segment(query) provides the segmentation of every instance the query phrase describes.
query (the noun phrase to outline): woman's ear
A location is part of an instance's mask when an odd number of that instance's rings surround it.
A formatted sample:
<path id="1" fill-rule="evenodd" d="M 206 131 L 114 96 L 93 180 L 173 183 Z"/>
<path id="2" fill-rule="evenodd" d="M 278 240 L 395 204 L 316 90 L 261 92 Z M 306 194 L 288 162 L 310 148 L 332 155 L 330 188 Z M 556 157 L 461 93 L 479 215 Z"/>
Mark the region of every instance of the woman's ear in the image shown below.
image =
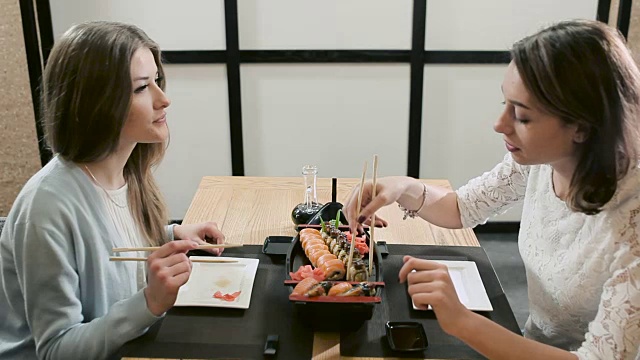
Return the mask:
<path id="1" fill-rule="evenodd" d="M 574 134 L 573 141 L 576 143 L 584 143 L 587 139 L 589 135 L 589 131 L 583 126 L 578 126 Z"/>

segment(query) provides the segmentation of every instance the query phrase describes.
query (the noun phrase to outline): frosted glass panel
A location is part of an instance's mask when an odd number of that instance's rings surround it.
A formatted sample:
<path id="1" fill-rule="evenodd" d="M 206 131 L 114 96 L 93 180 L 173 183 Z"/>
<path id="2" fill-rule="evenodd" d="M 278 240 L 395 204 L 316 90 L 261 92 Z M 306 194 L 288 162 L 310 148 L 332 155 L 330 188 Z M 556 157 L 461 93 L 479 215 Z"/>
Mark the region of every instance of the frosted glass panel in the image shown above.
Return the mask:
<path id="1" fill-rule="evenodd" d="M 167 81 L 167 95 L 172 102 L 167 111 L 167 119 L 170 130 L 170 143 L 164 160 L 156 171 L 156 176 L 167 201 L 172 218 L 182 219 L 203 175 L 231 175 L 231 163 L 227 88 L 225 67 L 221 65 L 165 65 Z"/>
<path id="2" fill-rule="evenodd" d="M 140 27 L 154 40 L 159 43 L 163 50 L 208 50 L 225 48 L 225 30 L 223 0 L 174 1 L 170 0 L 137 0 L 133 1 L 119 0 L 52 0 L 50 4 L 55 39 L 59 38 L 73 24 L 91 20 L 101 20 L 118 21 L 132 23 Z"/>
<path id="3" fill-rule="evenodd" d="M 253 65 L 242 67 L 242 79 L 245 157 L 246 174 L 256 176 L 299 176 L 304 164 L 317 164 L 320 177 L 361 177 L 363 162 L 368 161 L 370 167 L 374 152 L 379 155 L 379 175 L 406 174 L 407 154 L 409 71 L 408 65 L 303 65 L 274 66 Z"/>
<path id="4" fill-rule="evenodd" d="M 338 0 L 317 1 L 313 0 L 243 0 L 238 2 L 240 45 L 240 49 L 409 49 L 411 45 L 412 0 L 352 0 L 348 1 Z"/>
<path id="5" fill-rule="evenodd" d="M 420 164 L 420 178 L 444 178 L 450 181 L 454 189 L 466 184 L 469 180 L 490 170 L 501 161 L 507 152 L 501 134 L 494 132 L 493 125 L 503 109 L 503 97 L 500 88 L 507 65 L 427 65 L 425 71 L 424 102 L 422 136 L 422 150 Z M 515 209 L 495 220 L 519 220 L 521 210 Z"/>
<path id="6" fill-rule="evenodd" d="M 510 48 L 513 43 L 523 37 L 533 33 L 545 26 L 557 21 L 578 18 L 595 19 L 597 11 L 597 0 L 485 0 L 451 0 L 443 1 L 427 1 L 426 40 L 425 48 L 431 50 L 504 50 Z"/>

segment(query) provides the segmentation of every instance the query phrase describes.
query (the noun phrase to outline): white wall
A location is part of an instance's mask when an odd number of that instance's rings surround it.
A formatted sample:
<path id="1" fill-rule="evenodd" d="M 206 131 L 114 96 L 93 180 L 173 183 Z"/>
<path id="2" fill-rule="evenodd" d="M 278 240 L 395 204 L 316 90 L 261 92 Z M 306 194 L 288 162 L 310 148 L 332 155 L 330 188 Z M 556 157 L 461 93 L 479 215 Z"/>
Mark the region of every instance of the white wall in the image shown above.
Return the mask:
<path id="1" fill-rule="evenodd" d="M 231 158 L 229 128 L 228 101 L 225 65 L 165 65 L 165 75 L 168 80 L 166 92 L 172 103 L 167 110 L 167 120 L 170 130 L 170 141 L 166 156 L 156 172 L 157 179 L 169 205 L 171 218 L 181 219 L 186 211 L 202 177 L 206 175 L 231 175 Z"/>
<path id="2" fill-rule="evenodd" d="M 412 1 L 408 0 L 284 0 L 239 0 L 238 4 L 240 49 L 407 49 L 411 47 Z"/>
<path id="3" fill-rule="evenodd" d="M 446 1 L 435 0 L 427 0 L 426 43 L 426 49 L 437 50 L 506 50 L 516 41 L 556 21 L 577 18 L 595 19 L 597 11 L 597 0 L 453 0 Z"/>
<path id="4" fill-rule="evenodd" d="M 247 175 L 298 176 L 302 165 L 309 163 L 318 165 L 321 177 L 359 177 L 363 161 L 371 162 L 372 153 L 380 154 L 379 175 L 406 174 L 407 159 L 409 94 L 409 64 L 241 64 L 241 80 L 245 171 Z M 427 65 L 425 69 L 424 96 L 420 177 L 447 178 L 456 187 L 492 168 L 506 154 L 501 137 L 493 133 L 492 126 L 501 109 L 500 85 L 506 65 Z M 240 49 L 410 49 L 413 1 L 409 0 L 243 0 L 238 2 Z M 168 112 L 171 129 L 171 142 L 167 156 L 156 174 L 166 195 L 172 218 L 183 218 L 202 175 L 231 175 L 231 170 L 226 70 L 224 65 L 167 65 L 168 93 L 173 102 Z M 426 50 L 507 50 L 513 42 L 555 21 L 576 18 L 595 19 L 597 0 L 429 0 L 427 8 Z M 105 1 L 93 0 L 54 0 L 50 2 L 56 39 L 73 23 L 99 19 L 131 22 L 140 26 L 166 50 L 208 50 L 225 48 L 223 0 L 174 1 L 170 0 Z M 516 209 L 497 220 L 518 220 L 520 210 Z"/>
<path id="5" fill-rule="evenodd" d="M 223 0 L 178 1 L 172 0 L 71 0 L 50 0 L 50 4 L 54 34 L 56 40 L 73 24 L 91 20 L 118 21 L 132 23 L 140 27 L 165 50 L 209 50 L 225 48 L 225 30 Z"/>
<path id="6" fill-rule="evenodd" d="M 408 121 L 409 64 L 384 65 L 368 64 L 333 64 L 323 65 L 242 65 L 243 121 L 246 175 L 287 176 L 300 176 L 302 166 L 308 163 L 318 165 L 319 177 L 360 177 L 364 161 L 368 161 L 371 167 L 373 153 L 378 153 L 380 163 L 379 172 L 380 176 L 406 173 Z"/>

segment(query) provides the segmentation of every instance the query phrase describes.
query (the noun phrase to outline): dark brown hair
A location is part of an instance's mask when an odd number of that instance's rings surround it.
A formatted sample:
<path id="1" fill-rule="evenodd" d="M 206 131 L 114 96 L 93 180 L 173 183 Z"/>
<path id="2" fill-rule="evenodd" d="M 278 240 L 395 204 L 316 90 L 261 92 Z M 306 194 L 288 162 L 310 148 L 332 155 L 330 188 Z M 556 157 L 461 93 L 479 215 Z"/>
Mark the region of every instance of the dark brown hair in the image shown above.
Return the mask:
<path id="1" fill-rule="evenodd" d="M 43 77 L 42 101 L 43 105 L 43 122 L 47 143 L 58 156 L 76 163 L 87 163 L 103 159 L 115 151 L 129 111 L 133 90 L 130 70 L 132 55 L 140 48 L 149 48 L 157 64 L 160 81 L 159 86 L 164 90 L 165 86 L 160 48 L 142 30 L 132 25 L 98 21 L 76 25 L 67 31 L 52 49 Z M 161 194 L 152 174 L 152 167 L 158 164 L 164 155 L 166 144 L 162 143 L 143 144 L 138 142 L 124 168 L 124 177 L 127 182 L 130 207 L 134 219 L 149 242 L 156 245 L 166 241 L 165 226 L 167 222 L 167 210 Z"/>
<path id="2" fill-rule="evenodd" d="M 511 51 L 512 58 L 527 89 L 546 111 L 560 118 L 564 123 L 577 125 L 579 130 L 584 132 L 585 141 L 577 145 L 577 165 L 572 178 L 566 203 L 574 210 L 588 214 L 597 214 L 615 193 L 618 181 L 627 174 L 630 166 L 637 166 L 640 138 L 638 117 L 640 113 L 640 74 L 624 39 L 618 31 L 600 22 L 585 20 L 576 20 L 557 23 L 516 43 Z"/>

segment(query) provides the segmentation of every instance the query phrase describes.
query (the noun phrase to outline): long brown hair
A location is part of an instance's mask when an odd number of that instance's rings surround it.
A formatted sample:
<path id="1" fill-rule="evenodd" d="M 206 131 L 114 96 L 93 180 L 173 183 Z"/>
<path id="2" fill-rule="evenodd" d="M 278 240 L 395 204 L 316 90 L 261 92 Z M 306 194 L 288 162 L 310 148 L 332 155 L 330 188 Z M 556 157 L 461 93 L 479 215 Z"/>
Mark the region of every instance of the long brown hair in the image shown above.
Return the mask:
<path id="1" fill-rule="evenodd" d="M 550 113 L 557 116 L 566 124 L 574 124 L 585 134 L 585 141 L 577 145 L 577 165 L 572 178 L 566 203 L 574 210 L 588 214 L 597 214 L 614 195 L 619 180 L 626 175 L 631 166 L 637 166 L 640 138 L 638 117 L 640 113 L 640 73 L 622 36 L 618 31 L 600 22 L 585 20 L 575 20 L 558 23 L 520 41 L 513 46 L 511 55 L 525 86 L 537 101 Z"/>
<path id="2" fill-rule="evenodd" d="M 139 48 L 149 48 L 153 55 L 158 69 L 161 90 L 165 88 L 160 48 L 142 30 L 132 25 L 120 23 L 99 21 L 80 24 L 69 29 L 53 47 L 44 73 L 42 95 L 44 128 L 47 142 L 54 152 L 66 160 L 78 163 L 86 163 L 103 159 L 115 151 L 129 111 L 133 91 L 130 70 L 132 56 Z M 149 144 L 137 143 L 124 168 L 124 177 L 128 185 L 128 195 L 132 216 L 150 244 L 158 245 L 168 240 L 164 228 L 168 220 L 166 205 L 152 174 L 152 168 L 160 162 L 164 155 L 166 143 L 155 143 Z"/>

